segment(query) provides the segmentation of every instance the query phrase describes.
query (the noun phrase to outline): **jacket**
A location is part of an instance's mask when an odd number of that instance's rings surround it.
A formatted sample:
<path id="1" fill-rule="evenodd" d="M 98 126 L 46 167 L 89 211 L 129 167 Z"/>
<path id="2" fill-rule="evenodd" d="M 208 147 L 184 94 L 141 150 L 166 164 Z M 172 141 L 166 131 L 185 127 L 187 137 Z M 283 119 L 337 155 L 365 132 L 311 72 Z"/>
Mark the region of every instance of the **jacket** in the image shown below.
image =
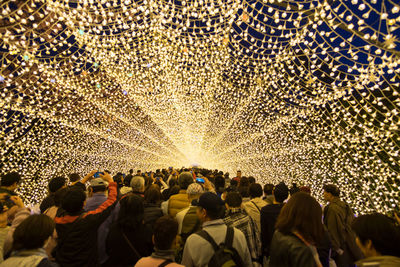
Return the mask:
<path id="1" fill-rule="evenodd" d="M 203 267 L 207 266 L 211 258 L 214 254 L 214 250 L 211 244 L 203 238 L 197 234 L 191 234 L 187 240 L 184 249 L 183 256 L 181 264 L 187 267 Z M 246 239 L 243 233 L 239 229 L 234 228 L 234 234 L 233 247 L 236 249 L 244 264 L 244 267 L 252 267 L 251 257 L 248 249 Z M 217 244 L 223 243 L 225 240 L 227 231 L 227 227 L 222 219 L 218 219 L 220 220 L 216 220 L 205 222 L 202 226 L 203 230 L 207 231 Z"/>
<path id="2" fill-rule="evenodd" d="M 43 199 L 40 205 L 40 212 L 43 214 L 46 210 L 55 205 L 54 198 L 54 193 L 51 193 Z"/>
<path id="3" fill-rule="evenodd" d="M 58 243 L 56 249 L 56 260 L 63 266 L 94 266 L 98 265 L 97 248 L 98 247 L 92 244 L 97 244 L 97 231 L 100 225 L 107 219 L 115 205 L 117 197 L 117 185 L 114 181 L 109 184 L 109 194 L 107 200 L 95 210 L 85 213 L 82 211 L 78 214 L 69 214 L 60 208 L 55 219 L 57 234 L 58 232 Z"/>
<path id="4" fill-rule="evenodd" d="M 178 212 L 188 207 L 189 207 L 190 204 L 186 190 L 180 190 L 178 194 L 171 196 L 169 200 L 168 212 L 170 216 L 175 217 Z"/>
<path id="5" fill-rule="evenodd" d="M 160 209 L 160 204 L 146 203 L 144 203 L 144 223 L 153 226 L 157 219 L 163 216 L 163 213 L 161 207 Z"/>
<path id="6" fill-rule="evenodd" d="M 262 250 L 263 255 L 267 257 L 270 255 L 270 245 L 275 229 L 275 224 L 278 217 L 283 206 L 283 204 L 270 204 L 272 205 L 268 205 L 264 206 L 261 210 L 260 219 L 261 232 Z"/>
<path id="7" fill-rule="evenodd" d="M 24 220 L 31 215 L 29 210 L 26 208 L 18 208 L 14 218 L 7 234 L 4 244 L 4 255 L 8 255 L 11 251 L 13 242 L 13 234 L 18 225 Z"/>
<path id="8" fill-rule="evenodd" d="M 139 229 L 122 229 L 118 223 L 114 223 L 110 229 L 109 233 L 106 240 L 106 250 L 109 258 L 103 266 L 132 266 L 142 257 L 150 256 L 153 251 L 152 234 L 152 230 L 150 225 L 146 225 L 142 224 Z M 137 252 L 141 256 L 137 256 L 126 240 L 123 234 L 125 234 L 128 239 Z"/>
<path id="9" fill-rule="evenodd" d="M 47 255 L 44 249 L 40 248 L 38 249 L 26 250 L 22 250 L 15 253 L 9 258 L 0 264 L 0 267 L 12 267 L 16 266 L 21 267 L 58 267 L 59 265 L 50 261 L 47 259 Z"/>
<path id="10" fill-rule="evenodd" d="M 400 259 L 399 257 L 389 256 L 378 256 L 374 257 L 370 257 L 356 262 L 356 266 L 359 267 L 399 267 L 400 265 Z"/>
<path id="11" fill-rule="evenodd" d="M 262 208 L 268 204 L 263 200 L 261 198 L 257 197 L 258 198 L 254 198 L 247 202 L 243 203 L 243 207 L 246 212 L 254 221 L 255 222 L 259 233 L 261 230 L 260 222 L 260 218 L 261 208 Z"/>
<path id="12" fill-rule="evenodd" d="M 107 200 L 107 196 L 103 193 L 94 193 L 92 197 L 87 198 L 86 204 L 84 208 L 85 212 L 95 210 L 102 204 Z"/>
<path id="13" fill-rule="evenodd" d="M 296 236 L 292 234 L 287 235 L 282 233 L 276 230 L 271 241 L 270 252 L 270 256 L 269 267 L 295 267 L 299 266 L 310 267 L 316 267 L 317 265 L 313 257 L 311 249 Z"/>

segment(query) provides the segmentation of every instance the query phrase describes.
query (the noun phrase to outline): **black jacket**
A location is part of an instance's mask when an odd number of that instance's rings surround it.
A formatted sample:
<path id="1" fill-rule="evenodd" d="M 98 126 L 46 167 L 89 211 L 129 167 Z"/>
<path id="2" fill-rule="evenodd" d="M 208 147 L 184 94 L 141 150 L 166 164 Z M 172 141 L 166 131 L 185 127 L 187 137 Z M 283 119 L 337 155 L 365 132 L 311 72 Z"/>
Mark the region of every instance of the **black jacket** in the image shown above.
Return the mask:
<path id="1" fill-rule="evenodd" d="M 267 257 L 271 254 L 269 252 L 270 248 L 270 244 L 275 230 L 275 224 L 278 217 L 283 206 L 283 204 L 271 204 L 265 206 L 261 208 L 260 215 L 261 235 L 262 247 L 262 254 Z"/>
<path id="2" fill-rule="evenodd" d="M 296 236 L 292 234 L 284 234 L 276 230 L 271 241 L 270 250 L 270 258 L 269 267 L 300 267 L 298 266 L 307 267 L 316 267 L 317 265 L 315 261 L 310 248 L 305 244 Z"/>
<path id="3" fill-rule="evenodd" d="M 109 257 L 107 261 L 103 266 L 134 266 L 138 260 L 142 257 L 150 256 L 153 251 L 152 234 L 152 230 L 150 225 L 141 225 L 139 229 L 124 229 L 123 231 L 117 221 L 111 226 L 106 242 L 106 250 Z M 135 249 L 140 256 L 138 257 L 125 239 L 122 233 L 124 233 Z"/>
<path id="4" fill-rule="evenodd" d="M 42 214 L 49 208 L 53 206 L 55 206 L 54 198 L 54 194 L 50 194 L 44 198 L 40 205 L 40 211 Z"/>
<path id="5" fill-rule="evenodd" d="M 163 214 L 162 209 L 161 209 L 159 204 L 145 203 L 144 204 L 144 223 L 147 224 L 151 225 L 153 228 L 155 221 L 159 218 L 163 216 Z"/>
<path id="6" fill-rule="evenodd" d="M 115 182 L 109 183 L 109 194 L 107 200 L 95 210 L 85 213 L 83 211 L 79 214 L 68 214 L 60 208 L 55 219 L 57 234 L 58 232 L 58 244 L 56 248 L 56 261 L 62 266 L 97 266 L 97 231 L 99 226 L 107 219 L 115 205 L 117 197 L 117 186 Z"/>

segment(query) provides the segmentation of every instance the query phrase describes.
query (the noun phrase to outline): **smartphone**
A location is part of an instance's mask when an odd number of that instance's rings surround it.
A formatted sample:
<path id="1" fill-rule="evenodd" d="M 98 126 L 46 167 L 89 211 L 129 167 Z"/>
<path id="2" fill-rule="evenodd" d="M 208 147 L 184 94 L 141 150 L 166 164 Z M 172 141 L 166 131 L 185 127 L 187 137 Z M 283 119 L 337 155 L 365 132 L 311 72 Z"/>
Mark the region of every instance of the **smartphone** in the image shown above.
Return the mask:
<path id="1" fill-rule="evenodd" d="M 205 183 L 205 180 L 202 178 L 196 178 L 196 182 L 199 183 Z"/>
<path id="2" fill-rule="evenodd" d="M 104 175 L 104 172 L 96 172 L 93 177 L 96 178 L 100 178 L 100 174 L 103 175 Z"/>

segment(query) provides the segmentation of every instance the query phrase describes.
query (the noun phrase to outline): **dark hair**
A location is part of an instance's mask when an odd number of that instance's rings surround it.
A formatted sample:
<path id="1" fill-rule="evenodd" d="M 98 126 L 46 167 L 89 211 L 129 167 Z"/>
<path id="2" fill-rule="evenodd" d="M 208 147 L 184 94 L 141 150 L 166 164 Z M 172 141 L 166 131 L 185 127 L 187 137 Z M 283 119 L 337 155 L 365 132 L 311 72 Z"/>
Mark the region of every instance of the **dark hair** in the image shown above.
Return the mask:
<path id="1" fill-rule="evenodd" d="M 225 180 L 223 176 L 219 175 L 215 177 L 215 185 L 216 191 L 222 193 L 224 191 L 225 185 Z"/>
<path id="2" fill-rule="evenodd" d="M 340 191 L 338 187 L 336 185 L 332 184 L 326 184 L 323 186 L 323 190 L 328 193 L 331 193 L 333 196 L 338 197 L 339 197 L 340 193 Z"/>
<path id="3" fill-rule="evenodd" d="M 249 188 L 249 192 L 250 198 L 252 198 L 261 197 L 263 194 L 263 190 L 260 184 L 256 183 L 252 183 L 254 184 L 251 184 Z"/>
<path id="4" fill-rule="evenodd" d="M 352 224 L 352 228 L 358 237 L 358 238 L 363 245 L 370 239 L 374 248 L 378 252 L 382 255 L 400 257 L 400 230 L 392 222 L 389 218 L 382 214 L 376 213 L 373 214 L 361 215 L 354 220 Z"/>
<path id="5" fill-rule="evenodd" d="M 238 181 L 233 179 L 231 180 L 230 181 L 230 186 L 237 186 L 238 185 Z"/>
<path id="6" fill-rule="evenodd" d="M 281 232 L 285 234 L 289 234 L 293 231 L 298 231 L 309 243 L 317 244 L 321 241 L 324 233 L 322 222 L 322 210 L 315 198 L 304 192 L 298 192 L 291 197 L 287 203 L 283 207 L 277 219 L 275 227 Z"/>
<path id="7" fill-rule="evenodd" d="M 290 189 L 289 192 L 290 192 L 290 196 L 292 196 L 296 193 L 301 191 L 300 190 L 295 183 Z"/>
<path id="8" fill-rule="evenodd" d="M 92 191 L 93 193 L 102 192 L 106 191 L 107 189 L 106 185 L 101 185 L 97 186 L 90 186 L 91 189 L 92 187 Z"/>
<path id="9" fill-rule="evenodd" d="M 169 187 L 171 188 L 176 185 L 177 185 L 177 179 L 171 178 L 168 183 L 169 183 Z"/>
<path id="10" fill-rule="evenodd" d="M 221 205 L 221 207 L 216 207 L 215 211 L 214 209 L 206 210 L 207 216 L 212 220 L 216 220 L 222 218 L 224 215 L 224 210 Z M 200 208 L 203 209 L 205 208 Z"/>
<path id="11" fill-rule="evenodd" d="M 70 213 L 77 213 L 82 210 L 86 196 L 85 192 L 83 190 L 76 188 L 70 188 L 66 193 L 63 199 L 62 198 L 61 206 L 64 210 Z"/>
<path id="12" fill-rule="evenodd" d="M 248 179 L 250 185 L 255 183 L 256 181 L 256 180 L 253 176 L 249 176 Z"/>
<path id="13" fill-rule="evenodd" d="M 154 236 L 154 245 L 157 249 L 162 250 L 167 250 L 171 249 L 174 239 L 175 239 L 178 232 L 178 223 L 175 219 L 168 215 L 166 215 L 157 219 L 154 225 L 154 230 L 153 228 Z"/>
<path id="14" fill-rule="evenodd" d="M 17 172 L 12 172 L 2 175 L 1 180 L 1 186 L 10 186 L 14 184 L 15 183 L 19 183 L 21 179 L 21 175 Z"/>
<path id="15" fill-rule="evenodd" d="M 249 197 L 249 186 L 239 186 L 237 189 L 240 194 L 243 198 L 245 198 Z"/>
<path id="16" fill-rule="evenodd" d="M 242 187 L 242 186 L 245 187 L 250 185 L 249 179 L 247 177 L 243 176 L 244 177 L 241 177 L 239 182 L 239 186 Z"/>
<path id="17" fill-rule="evenodd" d="M 128 187 L 130 187 L 130 184 L 133 177 L 132 174 L 128 174 L 124 179 L 124 180 L 123 184 Z"/>
<path id="18" fill-rule="evenodd" d="M 130 194 L 120 200 L 120 209 L 118 217 L 118 222 L 119 226 L 123 228 L 127 228 L 137 230 L 143 222 L 144 218 L 144 213 L 143 198 L 134 194 Z"/>
<path id="19" fill-rule="evenodd" d="M 130 169 L 129 172 L 131 174 L 133 174 L 133 169 Z"/>
<path id="20" fill-rule="evenodd" d="M 61 188 L 66 185 L 66 179 L 63 177 L 55 177 L 50 180 L 48 184 L 49 190 L 52 193 L 54 193 Z"/>
<path id="21" fill-rule="evenodd" d="M 144 200 L 146 203 L 159 204 L 162 200 L 162 195 L 157 185 L 152 185 L 145 191 L 144 196 Z"/>
<path id="22" fill-rule="evenodd" d="M 62 188 L 58 190 L 54 193 L 54 202 L 56 207 L 60 207 L 63 199 L 64 199 L 65 196 L 69 189 L 67 188 Z"/>
<path id="23" fill-rule="evenodd" d="M 229 207 L 236 208 L 240 207 L 242 203 L 242 198 L 240 194 L 237 192 L 233 191 L 226 194 L 225 202 Z"/>
<path id="24" fill-rule="evenodd" d="M 80 180 L 80 175 L 77 173 L 73 173 L 69 175 L 69 178 L 70 182 L 75 182 Z"/>
<path id="25" fill-rule="evenodd" d="M 169 199 L 172 195 L 175 195 L 179 193 L 180 189 L 181 188 L 177 185 L 173 185 L 175 186 L 171 187 L 168 193 L 169 193 L 168 196 Z"/>
<path id="26" fill-rule="evenodd" d="M 33 215 L 29 216 L 18 225 L 15 230 L 13 234 L 13 243 L 12 250 L 14 251 L 24 249 L 35 249 L 43 247 L 47 239 L 52 235 L 54 231 L 55 225 L 54 221 L 48 216 L 43 214 Z"/>
<path id="27" fill-rule="evenodd" d="M 306 186 L 301 186 L 299 189 L 300 191 L 305 192 L 311 194 L 311 190 L 310 187 Z"/>
<path id="28" fill-rule="evenodd" d="M 272 194 L 274 187 L 274 185 L 272 184 L 265 184 L 263 190 L 265 195 L 272 195 L 273 193 Z"/>

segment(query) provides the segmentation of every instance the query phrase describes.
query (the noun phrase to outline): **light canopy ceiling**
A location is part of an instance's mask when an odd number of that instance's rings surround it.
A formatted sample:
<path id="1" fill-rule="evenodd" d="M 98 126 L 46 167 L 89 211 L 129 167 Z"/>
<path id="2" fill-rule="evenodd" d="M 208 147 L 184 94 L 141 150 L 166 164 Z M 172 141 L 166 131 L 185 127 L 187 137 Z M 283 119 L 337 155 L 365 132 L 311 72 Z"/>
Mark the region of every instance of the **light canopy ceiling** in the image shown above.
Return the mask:
<path id="1" fill-rule="evenodd" d="M 76 171 L 82 174 L 94 168 L 126 171 L 131 168 L 147 170 L 171 166 L 180 167 L 194 164 L 235 173 L 240 168 L 244 175 L 254 175 L 261 183 L 285 181 L 311 186 L 315 196 L 321 197 L 322 185 L 329 182 L 339 185 L 346 200 L 359 212 L 386 211 L 398 205 L 400 182 L 399 178 L 400 42 L 400 5 L 393 0 L 307 0 L 303 1 L 269 0 L 250 1 L 240 0 L 192 0 L 184 1 L 162 0 L 115 1 L 95 0 L 11 0 L 0 3 L 1 100 L 0 107 L 1 172 L 19 170 L 25 177 L 20 189 L 28 202 L 35 203 L 45 195 L 47 182 L 51 177 Z"/>

